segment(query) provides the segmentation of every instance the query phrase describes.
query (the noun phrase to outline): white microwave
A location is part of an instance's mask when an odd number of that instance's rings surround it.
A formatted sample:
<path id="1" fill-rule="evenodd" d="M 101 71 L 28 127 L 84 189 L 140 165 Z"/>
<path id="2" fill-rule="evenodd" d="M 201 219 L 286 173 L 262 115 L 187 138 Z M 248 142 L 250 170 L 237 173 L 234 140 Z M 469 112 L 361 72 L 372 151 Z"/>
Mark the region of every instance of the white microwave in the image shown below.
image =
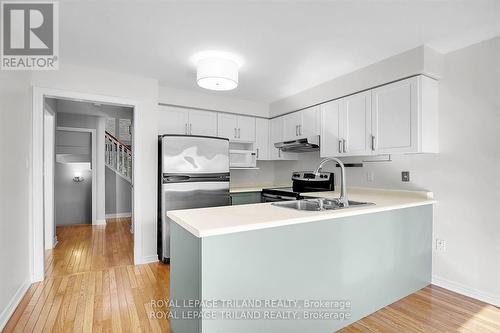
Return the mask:
<path id="1" fill-rule="evenodd" d="M 252 150 L 238 150 L 230 149 L 229 152 L 230 167 L 233 168 L 249 168 L 256 167 L 256 152 Z"/>

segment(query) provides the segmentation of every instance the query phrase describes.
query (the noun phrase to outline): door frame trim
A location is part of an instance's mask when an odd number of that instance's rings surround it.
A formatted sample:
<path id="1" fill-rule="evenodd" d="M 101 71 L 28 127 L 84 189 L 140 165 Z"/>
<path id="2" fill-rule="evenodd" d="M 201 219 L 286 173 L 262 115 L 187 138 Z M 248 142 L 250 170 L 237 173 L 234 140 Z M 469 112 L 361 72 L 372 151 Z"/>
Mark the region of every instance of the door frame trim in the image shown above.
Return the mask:
<path id="1" fill-rule="evenodd" d="M 44 246 L 44 212 L 43 161 L 43 143 L 44 98 L 48 97 L 68 100 L 88 102 L 96 102 L 107 104 L 130 107 L 133 111 L 134 126 L 132 128 L 132 150 L 135 151 L 137 146 L 137 141 L 136 129 L 141 127 L 141 118 L 137 116 L 137 108 L 140 104 L 138 101 L 114 96 L 108 96 L 81 92 L 32 86 L 32 136 L 31 140 L 32 146 L 32 155 L 30 181 L 30 186 L 32 195 L 30 202 L 31 220 L 29 234 L 29 244 L 31 282 L 43 281 L 45 277 L 44 274 L 45 265 L 44 258 L 45 251 Z M 132 218 L 133 224 L 134 247 L 133 251 L 135 264 L 142 262 L 142 232 L 140 223 L 140 219 L 137 219 L 136 208 L 137 195 L 134 195 L 135 187 L 131 190 L 133 195 L 132 210 L 133 214 Z M 135 179 L 138 164 L 142 164 L 135 159 L 135 154 L 133 154 L 132 161 L 132 179 Z"/>

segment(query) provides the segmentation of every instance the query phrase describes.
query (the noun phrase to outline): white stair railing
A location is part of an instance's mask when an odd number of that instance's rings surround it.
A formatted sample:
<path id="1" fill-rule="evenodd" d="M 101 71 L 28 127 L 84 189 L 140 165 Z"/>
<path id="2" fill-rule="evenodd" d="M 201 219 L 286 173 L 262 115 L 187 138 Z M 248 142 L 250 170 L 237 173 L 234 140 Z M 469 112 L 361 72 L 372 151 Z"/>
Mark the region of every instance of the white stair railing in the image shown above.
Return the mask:
<path id="1" fill-rule="evenodd" d="M 109 132 L 105 132 L 105 161 L 106 165 L 130 182 L 132 178 L 132 151 L 129 146 L 123 143 L 111 134 Z"/>

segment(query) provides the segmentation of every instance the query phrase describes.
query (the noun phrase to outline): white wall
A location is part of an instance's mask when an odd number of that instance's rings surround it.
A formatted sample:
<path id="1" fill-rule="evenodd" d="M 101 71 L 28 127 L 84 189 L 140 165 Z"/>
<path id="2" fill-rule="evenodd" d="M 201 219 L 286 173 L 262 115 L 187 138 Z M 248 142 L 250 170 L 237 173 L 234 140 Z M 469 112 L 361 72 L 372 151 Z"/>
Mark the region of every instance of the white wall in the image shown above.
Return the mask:
<path id="1" fill-rule="evenodd" d="M 258 170 L 246 170 L 244 169 L 240 170 L 230 169 L 231 183 L 231 187 L 249 187 L 257 185 L 272 185 L 276 184 L 275 180 L 274 167 L 274 161 L 258 161 L 257 164 Z"/>
<path id="2" fill-rule="evenodd" d="M 31 93 L 29 87 L 29 73 L 3 71 L 0 75 L 0 153 L 2 157 L 0 165 L 0 173 L 2 177 L 0 188 L 0 281 L 0 331 L 5 324 L 29 284 L 31 276 L 30 271 L 29 233 L 30 227 L 30 202 L 31 198 L 30 183 L 31 118 Z"/>
<path id="3" fill-rule="evenodd" d="M 50 88 L 131 99 L 138 102 L 134 118 L 135 141 L 134 164 L 136 179 L 134 179 L 135 187 L 134 204 L 135 221 L 140 227 L 140 233 L 135 235 L 142 241 L 142 246 L 135 251 L 136 263 L 143 263 L 157 260 L 156 250 L 157 196 L 157 139 L 158 85 L 157 80 L 90 68 L 62 64 L 59 71 L 46 71 L 32 72 L 32 84 L 39 87 Z"/>
<path id="4" fill-rule="evenodd" d="M 199 108 L 212 110 L 230 112 L 265 117 L 269 117 L 269 105 L 265 103 L 241 99 L 232 98 L 224 96 L 224 92 L 196 92 L 163 86 L 159 87 L 159 103 L 169 104 L 195 108 Z"/>
<path id="5" fill-rule="evenodd" d="M 440 84 L 439 133 L 440 153 L 435 155 L 415 155 L 394 157 L 393 163 L 371 164 L 351 172 L 350 183 L 354 185 L 411 189 L 429 189 L 433 191 L 438 202 L 435 207 L 434 220 L 434 237 L 446 240 L 447 252 L 433 252 L 433 275 L 452 285 L 465 287 L 496 300 L 500 305 L 500 178 L 498 174 L 500 163 L 500 37 L 447 54 L 444 59 L 444 74 Z M 410 171 L 411 182 L 403 184 L 400 180 L 402 170 Z M 373 171 L 375 178 L 373 183 L 366 182 L 367 171 Z"/>
<path id="6" fill-rule="evenodd" d="M 420 74 L 424 74 L 438 79 L 442 74 L 442 55 L 431 49 L 423 45 L 358 70 L 326 82 L 312 88 L 274 102 L 270 104 L 270 116 L 274 117 L 281 114 L 293 111 L 330 100 L 338 98 L 373 87 L 410 76 Z"/>
<path id="7" fill-rule="evenodd" d="M 363 168 L 347 168 L 348 185 L 353 186 L 406 189 L 425 189 L 433 191 L 437 202 L 434 213 L 434 238 L 446 240 L 446 252 L 433 252 L 433 268 L 434 282 L 492 303 L 500 304 L 500 205 L 500 178 L 497 173 L 500 165 L 500 38 L 496 38 L 445 55 L 443 77 L 440 82 L 439 129 L 440 154 L 392 155 L 393 162 L 384 163 L 365 163 Z M 300 161 L 274 161 L 275 182 L 280 183 L 289 179 L 292 170 L 312 170 L 319 161 L 319 155 L 313 155 Z M 410 171 L 411 183 L 401 183 L 401 171 Z M 374 182 L 368 182 L 366 175 L 370 172 L 374 174 Z M 338 169 L 329 166 L 325 169 L 338 173 Z M 363 158 L 350 158 L 345 161 L 361 161 Z"/>

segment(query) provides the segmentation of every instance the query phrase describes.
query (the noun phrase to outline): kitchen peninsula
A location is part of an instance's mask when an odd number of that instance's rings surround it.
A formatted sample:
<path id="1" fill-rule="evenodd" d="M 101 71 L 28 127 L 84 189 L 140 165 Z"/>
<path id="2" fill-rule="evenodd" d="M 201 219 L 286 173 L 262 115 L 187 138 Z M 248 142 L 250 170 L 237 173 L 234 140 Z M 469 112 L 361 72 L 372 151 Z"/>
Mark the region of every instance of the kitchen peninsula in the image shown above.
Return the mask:
<path id="1" fill-rule="evenodd" d="M 374 203 L 374 205 L 316 212 L 296 210 L 277 206 L 267 203 L 172 211 L 167 214 L 174 222 L 171 227 L 171 300 L 211 301 L 232 300 L 254 304 L 244 309 L 230 306 L 217 307 L 218 314 L 232 312 L 236 317 L 223 319 L 218 318 L 172 319 L 173 332 L 333 332 L 428 285 L 431 279 L 432 218 L 433 197 L 431 192 L 406 191 L 349 188 L 349 199 Z M 255 308 L 255 301 L 287 300 L 297 302 L 295 307 L 270 311 L 277 316 L 274 320 L 261 320 L 257 317 L 237 317 L 249 310 L 260 315 L 269 308 L 263 307 Z M 348 309 L 305 308 L 312 300 L 350 304 Z M 338 198 L 338 192 L 306 193 L 311 197 Z M 207 313 L 215 308 L 202 307 Z M 319 317 L 311 317 L 312 312 Z M 328 318 L 320 317 L 329 314 Z"/>

